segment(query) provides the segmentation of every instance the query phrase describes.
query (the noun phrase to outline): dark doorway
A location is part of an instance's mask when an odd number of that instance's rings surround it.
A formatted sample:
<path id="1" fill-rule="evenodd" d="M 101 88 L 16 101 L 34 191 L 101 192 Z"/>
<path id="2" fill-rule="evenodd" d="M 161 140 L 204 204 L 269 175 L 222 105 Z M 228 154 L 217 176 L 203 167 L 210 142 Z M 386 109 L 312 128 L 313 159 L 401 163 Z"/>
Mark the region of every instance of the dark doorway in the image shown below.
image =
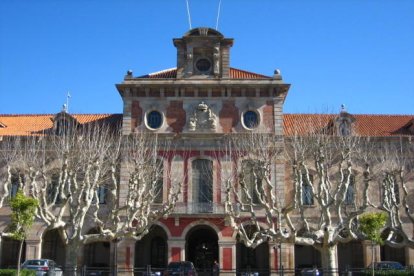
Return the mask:
<path id="1" fill-rule="evenodd" d="M 46 232 L 43 237 L 42 244 L 42 258 L 50 259 L 54 260 L 57 264 L 63 267 L 65 266 L 65 246 L 60 236 L 58 229 L 54 229 Z"/>
<path id="2" fill-rule="evenodd" d="M 263 243 L 255 248 L 246 247 L 243 243 L 239 242 L 237 245 L 237 264 L 236 262 L 238 272 L 242 274 L 247 273 L 247 275 L 252 275 L 256 273 L 259 275 L 269 275 L 269 247 L 268 243 Z"/>
<path id="3" fill-rule="evenodd" d="M 299 245 L 295 245 L 295 269 L 299 270 L 299 271 L 304 268 L 311 268 L 317 266 L 315 267 L 321 268 L 321 256 L 320 252 L 315 249 L 315 248 L 311 246 Z"/>
<path id="4" fill-rule="evenodd" d="M 211 273 L 214 261 L 218 259 L 219 256 L 218 251 L 218 237 L 214 230 L 207 226 L 198 226 L 193 229 L 189 232 L 187 236 L 186 251 L 186 259 L 194 263 L 194 265 L 199 273 Z"/>
<path id="5" fill-rule="evenodd" d="M 16 268 L 17 266 L 18 255 L 20 243 L 20 241 L 14 240 L 10 238 L 4 237 L 2 237 L 1 246 L 1 267 L 4 268 Z M 24 242 L 22 250 L 21 261 L 25 261 L 26 251 L 26 243 Z"/>
<path id="6" fill-rule="evenodd" d="M 394 248 L 387 245 L 384 245 L 380 247 L 381 261 L 395 261 L 400 263 L 405 266 L 406 264 L 405 247 L 401 248 Z M 391 239 L 397 243 L 401 243 L 404 239 L 402 237 L 396 234 L 395 233 Z M 390 231 L 391 230 L 387 229 L 383 231 L 382 235 L 381 235 L 384 240 L 388 238 Z"/>
<path id="7" fill-rule="evenodd" d="M 92 268 L 93 269 L 103 267 L 109 267 L 111 262 L 110 259 L 110 243 L 108 242 L 93 242 L 95 243 L 91 243 L 84 246 L 84 264 L 88 267 Z M 98 229 L 93 229 L 88 232 L 88 234 L 92 234 L 99 233 Z"/>
<path id="8" fill-rule="evenodd" d="M 151 265 L 152 270 L 160 271 L 164 270 L 167 265 L 168 260 L 168 256 L 167 235 L 162 227 L 155 225 L 151 227 L 151 228 L 148 234 L 141 239 L 140 241 L 136 242 L 135 249 L 135 261 L 134 265 L 137 270 L 146 270 L 147 266 Z"/>
<path id="9" fill-rule="evenodd" d="M 346 269 L 357 268 L 364 268 L 364 262 L 363 249 L 362 245 L 360 241 L 353 241 L 351 242 L 338 244 L 337 250 L 338 254 L 338 266 L 340 271 L 345 271 Z"/>

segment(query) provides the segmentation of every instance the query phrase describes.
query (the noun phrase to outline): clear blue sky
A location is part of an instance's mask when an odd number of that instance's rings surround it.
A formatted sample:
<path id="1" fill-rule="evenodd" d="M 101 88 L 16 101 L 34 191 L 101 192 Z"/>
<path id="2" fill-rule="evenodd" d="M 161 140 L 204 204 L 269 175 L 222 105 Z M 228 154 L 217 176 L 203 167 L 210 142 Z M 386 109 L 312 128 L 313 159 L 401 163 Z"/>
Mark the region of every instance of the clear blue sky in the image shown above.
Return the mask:
<path id="1" fill-rule="evenodd" d="M 235 40 L 231 53 L 231 66 L 237 68 L 269 75 L 277 68 L 281 70 L 284 81 L 292 84 L 285 105 L 285 113 L 337 112 L 341 103 L 345 104 L 350 113 L 378 114 L 413 114 L 414 82 L 414 0 L 222 0 L 219 31 Z M 125 73 L 130 68 L 136 76 L 176 66 L 176 50 L 172 43 L 172 38 L 181 37 L 189 28 L 185 0 L 0 0 L 0 113 L 58 113 L 66 99 L 67 90 L 71 92 L 70 113 L 122 113 L 122 101 L 114 85 L 122 81 Z M 215 27 L 219 0 L 189 0 L 193 27 L 202 26 Z"/>

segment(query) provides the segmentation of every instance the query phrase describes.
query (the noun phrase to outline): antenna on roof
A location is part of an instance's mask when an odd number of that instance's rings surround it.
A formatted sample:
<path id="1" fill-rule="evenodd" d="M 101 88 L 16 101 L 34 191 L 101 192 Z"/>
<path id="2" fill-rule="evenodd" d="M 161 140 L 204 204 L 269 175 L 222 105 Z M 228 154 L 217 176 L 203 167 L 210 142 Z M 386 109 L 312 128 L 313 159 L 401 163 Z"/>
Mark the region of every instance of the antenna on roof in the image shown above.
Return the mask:
<path id="1" fill-rule="evenodd" d="M 70 93 L 68 90 L 66 100 L 66 104 L 64 106 L 64 111 L 68 113 L 69 111 L 69 100 L 71 97 Z"/>
<path id="2" fill-rule="evenodd" d="M 217 17 L 216 24 L 216 28 L 214 29 L 218 30 L 219 20 L 220 13 L 221 9 L 221 0 L 219 0 L 218 8 Z"/>
<path id="3" fill-rule="evenodd" d="M 191 18 L 189 4 L 189 0 L 186 0 L 187 13 L 188 17 L 189 24 L 189 28 L 192 29 Z"/>

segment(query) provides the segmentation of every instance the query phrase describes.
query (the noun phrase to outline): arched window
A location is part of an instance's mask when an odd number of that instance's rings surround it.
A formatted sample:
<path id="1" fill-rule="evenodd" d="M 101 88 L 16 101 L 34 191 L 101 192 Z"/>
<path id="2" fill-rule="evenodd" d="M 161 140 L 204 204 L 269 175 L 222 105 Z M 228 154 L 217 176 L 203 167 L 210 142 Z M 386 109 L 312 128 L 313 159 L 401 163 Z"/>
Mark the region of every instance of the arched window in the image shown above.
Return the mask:
<path id="1" fill-rule="evenodd" d="M 251 199 L 252 203 L 258 204 L 260 201 L 260 192 L 262 189 L 262 183 L 264 171 L 262 164 L 259 160 L 242 160 L 242 171 L 240 175 L 240 180 L 242 187 L 245 187 L 245 189 L 242 193 L 242 197 L 244 202 L 248 203 L 248 196 L 246 192 L 248 193 Z"/>
<path id="2" fill-rule="evenodd" d="M 192 173 L 193 201 L 197 204 L 193 206 L 195 207 L 195 211 L 202 212 L 212 212 L 213 190 L 213 172 L 212 168 L 213 166 L 212 161 L 205 159 L 197 159 L 192 162 Z"/>
<path id="3" fill-rule="evenodd" d="M 23 188 L 24 182 L 24 175 L 20 172 L 13 172 L 11 178 L 10 197 L 10 198 L 14 198 L 16 196 L 17 192 L 20 188 Z"/>
<path id="4" fill-rule="evenodd" d="M 311 175 L 309 175 L 309 179 L 308 180 L 307 174 L 302 174 L 302 197 L 303 205 L 313 205 L 314 203 L 313 194 L 311 184 L 310 182 L 313 182 L 313 176 Z"/>
<path id="5" fill-rule="evenodd" d="M 154 184 L 153 191 L 154 195 L 154 199 L 153 202 L 156 203 L 162 203 L 163 201 L 163 161 L 162 159 L 158 159 L 157 158 L 155 168 L 156 166 L 155 173 L 155 178 L 153 184 Z"/>
<path id="6" fill-rule="evenodd" d="M 345 200 L 345 204 L 349 205 L 354 204 L 355 200 L 355 176 L 353 175 L 350 176 L 350 181 L 348 187 L 348 188 L 346 191 Z"/>
<path id="7" fill-rule="evenodd" d="M 47 184 L 47 200 L 49 204 L 52 203 L 59 204 L 61 203 L 60 190 L 60 176 L 58 172 L 53 172 L 51 177 Z"/>

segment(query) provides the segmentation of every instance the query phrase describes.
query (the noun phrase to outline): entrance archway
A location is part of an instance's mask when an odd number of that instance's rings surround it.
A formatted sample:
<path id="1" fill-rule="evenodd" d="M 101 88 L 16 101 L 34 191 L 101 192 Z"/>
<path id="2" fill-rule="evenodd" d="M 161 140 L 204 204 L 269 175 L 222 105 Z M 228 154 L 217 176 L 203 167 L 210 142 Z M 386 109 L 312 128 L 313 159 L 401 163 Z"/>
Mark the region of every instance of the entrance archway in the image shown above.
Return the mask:
<path id="1" fill-rule="evenodd" d="M 257 272 L 259 276 L 260 275 L 269 275 L 269 244 L 266 242 L 261 244 L 255 248 L 246 247 L 243 243 L 239 242 L 237 245 L 237 258 L 236 264 L 238 272 L 245 273 L 248 275 L 252 275 Z"/>
<path id="2" fill-rule="evenodd" d="M 295 245 L 295 269 L 300 271 L 303 267 L 304 268 L 317 266 L 315 267 L 322 267 L 321 262 L 321 256 L 320 252 L 315 249 L 314 247 L 305 245 Z"/>
<path id="3" fill-rule="evenodd" d="M 345 271 L 348 267 L 348 269 L 353 268 L 353 269 L 364 268 L 364 264 L 363 247 L 361 243 L 361 241 L 353 241 L 351 242 L 338 244 L 337 248 L 338 256 L 338 266 L 340 271 Z"/>
<path id="4" fill-rule="evenodd" d="M 60 236 L 58 229 L 54 229 L 46 232 L 43 237 L 42 244 L 42 258 L 51 259 L 55 261 L 58 265 L 63 266 L 65 265 L 65 246 Z"/>
<path id="5" fill-rule="evenodd" d="M 84 246 L 84 264 L 88 267 L 94 268 L 103 267 L 109 267 L 111 262 L 110 261 L 110 243 L 108 242 L 93 242 L 95 243 L 91 243 Z M 88 234 L 92 234 L 99 233 L 97 229 L 93 229 L 88 232 Z"/>
<path id="6" fill-rule="evenodd" d="M 19 241 L 6 237 L 1 237 L 2 241 L 1 242 L 1 267 L 4 268 L 16 268 L 17 266 L 17 262 L 20 243 Z M 21 259 L 22 262 L 25 261 L 26 251 L 26 242 L 24 242 L 23 245 Z"/>
<path id="7" fill-rule="evenodd" d="M 194 265 L 199 273 L 210 273 L 213 266 L 214 261 L 218 260 L 219 256 L 218 247 L 218 237 L 216 233 L 213 229 L 208 226 L 197 226 L 188 232 L 186 239 L 186 260 L 194 263 Z"/>
<path id="8" fill-rule="evenodd" d="M 149 233 L 140 240 L 136 242 L 135 247 L 135 252 L 134 267 L 137 269 L 141 269 L 146 270 L 147 265 L 151 265 L 152 270 L 162 271 L 167 266 L 168 258 L 168 254 L 167 235 L 164 229 L 157 225 L 153 225 L 149 231 Z"/>
<path id="9" fill-rule="evenodd" d="M 384 245 L 380 247 L 381 261 L 395 261 L 400 263 L 405 266 L 406 264 L 405 247 L 401 248 L 394 248 L 387 245 Z M 396 234 L 394 234 L 392 238 L 392 240 L 398 243 L 403 241 L 402 237 Z M 382 235 L 381 235 L 384 240 L 388 237 L 390 233 L 390 229 L 385 229 L 382 233 Z"/>

